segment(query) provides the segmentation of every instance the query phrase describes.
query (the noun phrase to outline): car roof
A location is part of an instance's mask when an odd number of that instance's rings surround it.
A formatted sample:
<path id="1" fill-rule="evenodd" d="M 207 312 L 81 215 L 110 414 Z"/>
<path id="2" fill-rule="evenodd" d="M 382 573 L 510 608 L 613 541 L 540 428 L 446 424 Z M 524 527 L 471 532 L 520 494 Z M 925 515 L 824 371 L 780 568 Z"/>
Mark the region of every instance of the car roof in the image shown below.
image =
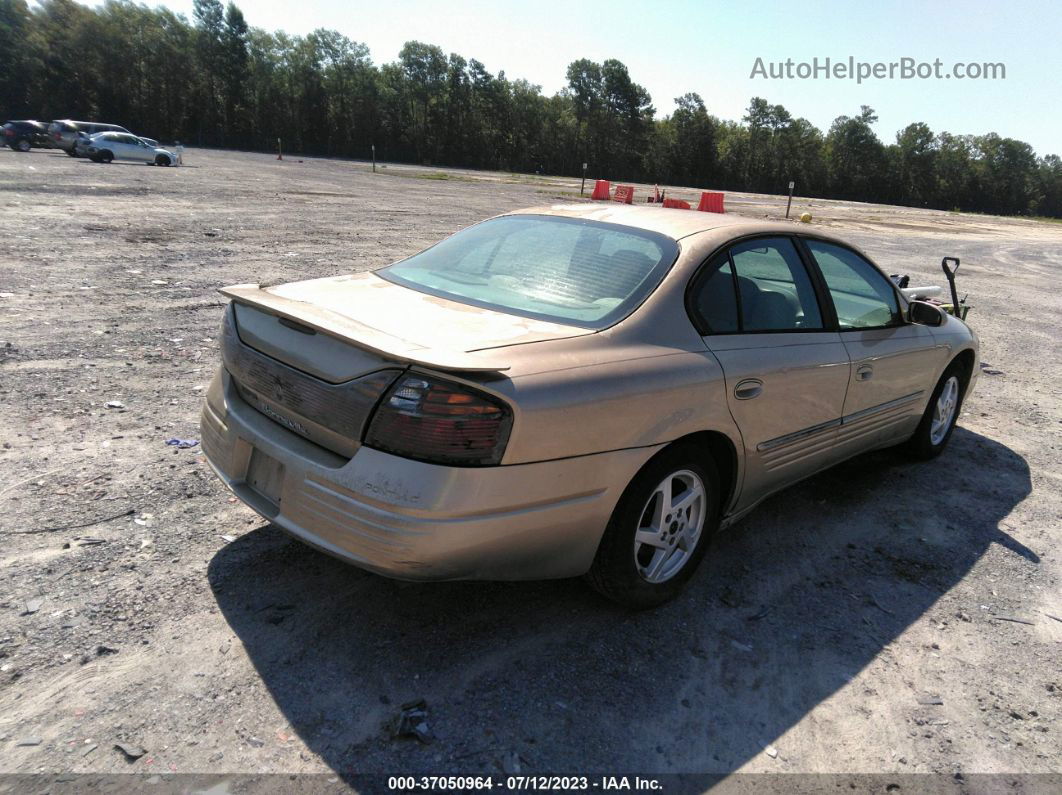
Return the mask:
<path id="1" fill-rule="evenodd" d="M 118 125 L 107 123 L 72 120 L 61 120 L 55 123 L 64 123 L 76 126 L 95 127 L 101 128 L 107 131 L 123 131 L 127 128 Z"/>
<path id="2" fill-rule="evenodd" d="M 517 210 L 506 215 L 530 214 L 548 215 L 618 224 L 658 233 L 677 240 L 694 234 L 717 230 L 724 230 L 734 237 L 750 234 L 795 233 L 792 222 L 765 221 L 725 214 L 666 208 L 659 205 L 629 205 L 613 202 L 578 203 L 549 205 Z"/>

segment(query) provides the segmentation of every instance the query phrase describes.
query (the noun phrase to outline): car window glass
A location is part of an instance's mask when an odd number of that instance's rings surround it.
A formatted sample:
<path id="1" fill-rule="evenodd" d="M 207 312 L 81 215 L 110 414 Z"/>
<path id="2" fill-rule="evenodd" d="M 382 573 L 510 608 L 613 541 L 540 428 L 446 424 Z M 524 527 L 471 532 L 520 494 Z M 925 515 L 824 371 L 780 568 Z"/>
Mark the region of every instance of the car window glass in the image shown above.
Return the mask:
<path id="1" fill-rule="evenodd" d="M 707 334 L 733 333 L 739 330 L 738 313 L 733 275 L 728 254 L 724 253 L 706 266 L 693 287 L 691 298 L 691 306 L 701 325 Z"/>
<path id="2" fill-rule="evenodd" d="M 624 317 L 645 297 L 675 260 L 678 250 L 674 241 L 654 233 L 610 224 L 532 215 L 518 215 L 494 219 L 462 231 L 422 253 L 377 272 L 383 277 L 418 290 L 502 311 L 598 328 Z"/>
<path id="3" fill-rule="evenodd" d="M 742 331 L 789 331 L 824 328 L 812 284 L 795 246 L 789 238 L 778 237 L 756 239 L 743 242 L 731 247 L 730 254 L 737 278 Z"/>
<path id="4" fill-rule="evenodd" d="M 896 294 L 886 278 L 864 258 L 849 249 L 828 243 L 808 239 L 807 244 L 813 255 L 829 291 L 836 310 L 840 329 L 872 328 L 888 326 L 899 322 L 900 314 Z"/>

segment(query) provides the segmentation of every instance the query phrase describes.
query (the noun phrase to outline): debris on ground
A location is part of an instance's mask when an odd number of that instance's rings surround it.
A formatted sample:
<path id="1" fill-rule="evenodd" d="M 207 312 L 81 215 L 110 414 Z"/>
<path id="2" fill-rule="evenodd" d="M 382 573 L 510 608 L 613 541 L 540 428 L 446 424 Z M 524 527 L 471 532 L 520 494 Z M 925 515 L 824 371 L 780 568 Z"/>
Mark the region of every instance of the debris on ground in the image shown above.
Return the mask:
<path id="1" fill-rule="evenodd" d="M 721 592 L 719 597 L 721 603 L 728 607 L 736 608 L 740 605 L 740 601 L 736 594 L 728 587 Z"/>
<path id="2" fill-rule="evenodd" d="M 32 747 L 41 745 L 43 741 L 40 737 L 26 737 L 16 742 L 16 747 Z"/>
<path id="3" fill-rule="evenodd" d="M 943 706 L 943 700 L 939 697 L 932 696 L 930 697 L 924 697 L 918 699 L 918 704 L 926 706 Z"/>
<path id="4" fill-rule="evenodd" d="M 79 537 L 75 539 L 79 546 L 86 546 L 97 545 L 107 543 L 106 539 L 95 537 Z"/>
<path id="5" fill-rule="evenodd" d="M 117 409 L 121 409 L 125 407 L 125 404 L 120 401 L 113 400 L 105 403 L 105 408 Z"/>
<path id="6" fill-rule="evenodd" d="M 1035 625 L 1034 621 L 1029 620 L 1015 616 L 1000 614 L 995 614 L 991 616 L 992 619 L 1024 624 L 1029 625 Z"/>
<path id="7" fill-rule="evenodd" d="M 773 745 L 769 745 L 764 748 L 766 755 L 773 759 L 778 757 L 778 751 Z"/>
<path id="8" fill-rule="evenodd" d="M 190 439 L 170 438 L 165 441 L 165 445 L 177 447 L 179 449 L 186 449 L 194 447 L 198 445 L 199 441 L 195 439 Z"/>
<path id="9" fill-rule="evenodd" d="M 135 509 L 128 509 L 119 513 L 75 524 L 69 524 L 22 531 L 16 534 L 20 535 L 27 535 L 88 527 L 132 515 L 136 513 Z"/>
<path id="10" fill-rule="evenodd" d="M 429 744 L 435 739 L 427 722 L 428 715 L 426 701 L 422 698 L 402 705 L 400 714 L 391 721 L 390 729 L 393 737 L 414 737 L 423 744 Z"/>
<path id="11" fill-rule="evenodd" d="M 888 615 L 895 615 L 895 613 L 882 605 L 873 594 L 869 594 L 868 597 L 872 605 Z"/>
<path id="12" fill-rule="evenodd" d="M 517 752 L 508 752 L 502 755 L 501 764 L 503 772 L 507 775 L 519 775 L 522 771 L 521 758 Z"/>
<path id="13" fill-rule="evenodd" d="M 113 747 L 118 750 L 131 762 L 138 759 L 146 754 L 146 750 L 138 746 L 120 742 L 116 742 Z"/>
<path id="14" fill-rule="evenodd" d="M 43 603 L 43 599 L 33 599 L 27 601 L 25 604 L 25 609 L 21 615 L 31 615 L 39 611 Z"/>

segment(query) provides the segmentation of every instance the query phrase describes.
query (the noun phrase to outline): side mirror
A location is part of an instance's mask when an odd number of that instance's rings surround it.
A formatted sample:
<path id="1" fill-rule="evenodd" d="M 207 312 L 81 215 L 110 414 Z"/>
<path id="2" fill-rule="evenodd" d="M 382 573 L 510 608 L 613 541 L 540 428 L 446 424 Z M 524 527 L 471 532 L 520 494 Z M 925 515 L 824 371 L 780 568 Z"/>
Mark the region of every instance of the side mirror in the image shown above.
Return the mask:
<path id="1" fill-rule="evenodd" d="M 908 319 L 911 323 L 936 327 L 942 325 L 945 319 L 943 311 L 938 306 L 922 301 L 910 301 L 908 312 Z"/>

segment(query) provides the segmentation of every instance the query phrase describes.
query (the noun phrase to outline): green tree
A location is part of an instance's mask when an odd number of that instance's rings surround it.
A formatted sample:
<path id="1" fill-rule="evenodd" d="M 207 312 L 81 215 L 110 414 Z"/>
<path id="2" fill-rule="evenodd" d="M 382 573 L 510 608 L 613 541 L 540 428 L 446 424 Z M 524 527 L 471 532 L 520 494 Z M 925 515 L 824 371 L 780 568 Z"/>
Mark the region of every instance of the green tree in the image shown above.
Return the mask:
<path id="1" fill-rule="evenodd" d="M 937 189 L 937 149 L 936 138 L 927 124 L 919 122 L 910 124 L 898 133 L 896 142 L 897 156 L 893 172 L 896 188 L 896 201 L 915 206 L 925 206 L 935 201 Z"/>
<path id="2" fill-rule="evenodd" d="M 831 190 L 837 197 L 873 202 L 879 195 L 884 182 L 885 160 L 884 148 L 871 126 L 878 119 L 873 109 L 864 105 L 857 117 L 840 116 L 834 121 L 826 138 L 825 147 L 827 174 Z"/>
<path id="3" fill-rule="evenodd" d="M 5 118 L 25 115 L 31 110 L 31 89 L 39 78 L 37 71 L 37 54 L 30 37 L 33 22 L 26 0 L 0 0 L 0 53 L 4 53 L 4 63 L 0 71 L 0 116 Z"/>

